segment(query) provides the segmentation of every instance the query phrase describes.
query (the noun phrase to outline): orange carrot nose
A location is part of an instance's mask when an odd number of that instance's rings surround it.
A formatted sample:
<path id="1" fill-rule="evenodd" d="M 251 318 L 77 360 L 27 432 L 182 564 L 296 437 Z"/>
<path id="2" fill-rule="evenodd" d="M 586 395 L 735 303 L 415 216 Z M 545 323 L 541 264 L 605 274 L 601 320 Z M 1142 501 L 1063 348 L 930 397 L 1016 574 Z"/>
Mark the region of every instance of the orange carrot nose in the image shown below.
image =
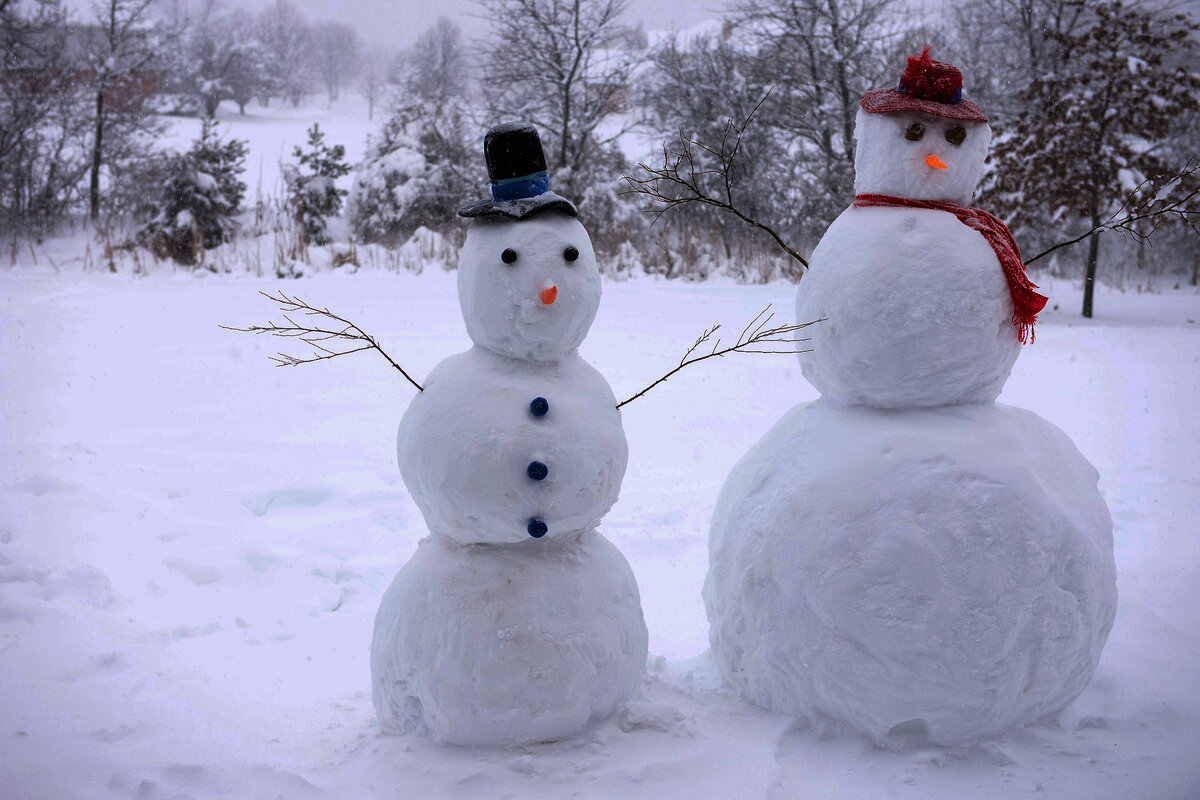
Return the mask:
<path id="1" fill-rule="evenodd" d="M 541 300 L 544 304 L 549 305 L 553 304 L 556 300 L 557 296 L 557 288 L 555 285 L 541 291 Z"/>
<path id="2" fill-rule="evenodd" d="M 926 157 L 925 162 L 927 165 L 933 168 L 943 170 L 948 169 L 948 166 L 935 155 L 931 154 Z"/>

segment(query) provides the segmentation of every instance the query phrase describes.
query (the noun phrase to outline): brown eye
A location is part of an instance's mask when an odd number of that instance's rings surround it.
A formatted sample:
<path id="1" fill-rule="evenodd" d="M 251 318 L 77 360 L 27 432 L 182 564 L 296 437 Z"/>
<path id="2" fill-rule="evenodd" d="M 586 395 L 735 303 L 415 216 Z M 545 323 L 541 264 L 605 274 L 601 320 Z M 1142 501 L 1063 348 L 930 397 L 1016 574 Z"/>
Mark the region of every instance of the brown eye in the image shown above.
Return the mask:
<path id="1" fill-rule="evenodd" d="M 905 135 L 906 139 L 913 141 L 918 141 L 924 136 L 924 128 L 922 124 L 918 123 L 912 123 L 907 129 Z"/>
<path id="2" fill-rule="evenodd" d="M 564 251 L 563 255 L 565 260 L 568 262 L 573 262 L 577 260 L 579 256 L 579 252 L 577 248 L 573 246 L 568 246 Z"/>
<path id="3" fill-rule="evenodd" d="M 517 255 L 516 251 L 510 248 L 507 248 L 502 252 L 501 257 L 502 261 L 506 264 L 513 264 L 517 259 Z"/>
<path id="4" fill-rule="evenodd" d="M 960 126 L 956 126 L 946 131 L 945 136 L 946 141 L 955 146 L 959 146 L 965 141 L 966 135 L 966 131 L 964 127 Z"/>

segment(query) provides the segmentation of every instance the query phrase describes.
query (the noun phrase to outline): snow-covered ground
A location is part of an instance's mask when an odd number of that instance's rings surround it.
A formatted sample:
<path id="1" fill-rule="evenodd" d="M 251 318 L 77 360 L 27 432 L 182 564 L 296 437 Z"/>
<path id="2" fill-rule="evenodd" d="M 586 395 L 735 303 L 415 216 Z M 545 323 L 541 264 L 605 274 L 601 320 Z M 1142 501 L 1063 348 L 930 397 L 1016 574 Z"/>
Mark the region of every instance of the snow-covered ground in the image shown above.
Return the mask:
<path id="1" fill-rule="evenodd" d="M 1032 409 L 1064 429 L 1102 472 L 1102 489 L 1114 515 L 1121 607 L 1093 685 L 1060 718 L 961 750 L 880 751 L 858 736 L 804 726 L 743 704 L 722 687 L 706 657 L 707 625 L 699 592 L 707 566 L 707 524 L 722 480 L 739 457 L 793 404 L 815 397 L 790 356 L 743 356 L 691 368 L 622 411 L 631 457 L 620 500 L 601 528 L 627 555 L 641 586 L 652 656 L 642 704 L 568 742 L 503 751 L 437 747 L 422 739 L 379 735 L 370 701 L 368 656 L 373 616 L 384 589 L 426 531 L 395 464 L 395 427 L 413 392 L 383 360 L 369 353 L 294 369 L 274 369 L 267 360 L 279 341 L 222 331 L 217 323 L 246 324 L 279 315 L 255 291 L 284 288 L 358 321 L 419 377 L 467 344 L 452 275 L 431 267 L 423 275 L 327 272 L 287 284 L 240 275 L 54 273 L 43 263 L 0 271 L 0 730 L 0 797 L 9 798 L 339 797 L 852 798 L 1193 798 L 1200 795 L 1200 434 L 1200 295 L 1099 295 L 1095 322 L 1077 318 L 1078 287 L 1056 284 L 1033 345 L 1019 359 L 1002 401 Z M 582 351 L 624 399 L 670 367 L 701 330 L 717 320 L 737 329 L 769 302 L 790 321 L 794 287 L 681 284 L 641 279 L 606 284 L 599 315 Z"/>

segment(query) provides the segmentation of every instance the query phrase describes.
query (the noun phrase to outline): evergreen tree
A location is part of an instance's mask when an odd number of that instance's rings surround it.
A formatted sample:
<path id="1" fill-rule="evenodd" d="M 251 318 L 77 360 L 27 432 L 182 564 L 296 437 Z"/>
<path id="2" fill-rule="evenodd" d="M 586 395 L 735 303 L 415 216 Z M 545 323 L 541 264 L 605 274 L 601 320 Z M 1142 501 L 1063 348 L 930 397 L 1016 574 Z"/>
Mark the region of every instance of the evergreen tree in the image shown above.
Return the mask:
<path id="1" fill-rule="evenodd" d="M 1035 78 L 1022 95 L 1026 105 L 994 148 L 994 169 L 989 187 L 990 199 L 1017 230 L 1043 230 L 1048 220 L 1068 216 L 1082 221 L 1085 230 L 1100 225 L 1140 182 L 1174 172 L 1180 165 L 1167 163 L 1157 145 L 1200 122 L 1200 76 L 1186 68 L 1186 55 L 1194 46 L 1199 26 L 1185 15 L 1170 15 L 1113 1 L 1091 5 L 1086 20 L 1070 32 L 1051 35 L 1061 54 L 1058 69 Z M 1091 236 L 1086 256 L 1083 316 L 1092 317 L 1094 288 L 1100 241 L 1098 235 Z"/>
<path id="2" fill-rule="evenodd" d="M 479 135 L 470 118 L 462 89 L 467 77 L 459 30 L 444 17 L 420 36 L 408 58 L 398 65 L 402 71 L 390 117 L 356 169 L 346 209 L 354 235 L 362 241 L 403 241 L 419 227 L 446 229 L 454 220 L 448 213 L 473 197 L 485 179 L 478 157 Z"/>
<path id="3" fill-rule="evenodd" d="M 193 265 L 201 261 L 205 250 L 215 248 L 230 238 L 246 187 L 241 179 L 248 144 L 241 140 L 220 141 L 216 133 L 217 122 L 207 119 L 203 122 L 201 134 L 188 152 L 170 157 L 165 168 L 166 178 L 154 217 L 139 233 L 139 241 L 161 258 L 170 258 L 183 265 Z"/>
<path id="4" fill-rule="evenodd" d="M 637 33 L 621 21 L 629 0 L 476 0 L 491 26 L 486 69 L 482 76 L 490 118 L 500 120 L 522 119 L 536 124 L 543 139 L 555 189 L 582 203 L 585 194 L 599 182 L 618 186 L 617 176 L 606 172 L 620 152 L 614 145 L 618 138 L 633 128 L 637 118 L 628 114 L 620 115 L 643 53 L 633 47 Z"/>
<path id="5" fill-rule="evenodd" d="M 288 208 L 293 218 L 300 226 L 305 243 L 328 244 L 327 218 L 340 213 L 343 197 L 349 192 L 336 186 L 336 180 L 349 174 L 351 167 L 345 163 L 345 149 L 343 145 L 327 146 L 317 123 L 308 130 L 308 152 L 296 147 L 292 156 L 298 160 L 298 165 L 285 165 L 283 170 L 288 194 Z"/>

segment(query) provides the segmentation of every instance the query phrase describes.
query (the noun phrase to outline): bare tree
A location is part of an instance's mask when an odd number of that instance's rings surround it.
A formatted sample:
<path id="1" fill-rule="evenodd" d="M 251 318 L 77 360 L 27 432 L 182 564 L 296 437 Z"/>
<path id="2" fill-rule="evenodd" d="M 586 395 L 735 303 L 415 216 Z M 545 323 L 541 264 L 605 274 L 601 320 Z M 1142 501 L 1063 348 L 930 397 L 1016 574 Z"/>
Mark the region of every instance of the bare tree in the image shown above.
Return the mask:
<path id="1" fill-rule="evenodd" d="M 360 55 L 360 67 L 357 83 L 358 91 L 368 102 L 368 120 L 372 122 L 375 108 L 381 99 L 388 82 L 388 74 L 396 54 L 389 48 L 373 43 Z"/>
<path id="2" fill-rule="evenodd" d="M 93 6 L 96 29 L 89 42 L 88 55 L 93 78 L 91 87 L 94 100 L 93 131 L 89 196 L 89 215 L 94 220 L 99 214 L 101 199 L 101 171 L 108 157 L 130 136 L 143 129 L 146 115 L 142 111 L 139 95 L 145 82 L 158 79 L 149 71 L 162 50 L 161 38 L 157 34 L 151 13 L 155 0 L 106 0 Z"/>
<path id="3" fill-rule="evenodd" d="M 953 7 L 950 26 L 952 46 L 949 52 L 958 57 L 965 74 L 971 78 L 969 93 L 1000 119 L 1016 115 L 1026 106 L 1019 95 L 1034 79 L 1058 68 L 1062 57 L 1057 38 L 1073 33 L 1083 21 L 1083 7 L 1068 0 L 973 0 Z"/>
<path id="4" fill-rule="evenodd" d="M 738 0 L 731 20 L 749 35 L 759 57 L 765 61 L 763 69 L 777 77 L 775 90 L 763 114 L 763 122 L 794 138 L 794 156 L 803 173 L 800 179 L 807 189 L 807 199 L 799 214 L 810 221 L 806 235 L 815 238 L 849 203 L 853 195 L 854 126 L 862 92 L 894 81 L 894 65 L 886 61 L 886 44 L 893 35 L 888 14 L 893 0 Z"/>
<path id="5" fill-rule="evenodd" d="M 638 164 L 644 175 L 625 177 L 631 192 L 651 200 L 650 211 L 660 216 L 670 210 L 691 206 L 709 207 L 725 212 L 770 236 L 777 246 L 800 265 L 795 274 L 797 278 L 808 264 L 806 259 L 773 227 L 758 216 L 734 191 L 743 139 L 763 104 L 769 98 L 767 93 L 739 124 L 728 118 L 718 142 L 710 144 L 691 138 L 681 131 L 677 143 L 663 145 L 663 166 L 655 167 Z"/>
<path id="6" fill-rule="evenodd" d="M 280 95 L 296 106 L 309 93 L 312 82 L 311 43 L 311 31 L 307 21 L 291 0 L 277 0 L 262 10 L 258 18 L 258 36 L 263 46 L 266 58 L 268 80 L 260 97 L 266 104 L 273 93 Z"/>
<path id="7" fill-rule="evenodd" d="M 22 6 L 12 3 L 0 4 L 0 223 L 10 231 L 29 227 L 38 237 L 70 208 L 77 197 L 78 184 L 89 168 L 87 153 L 88 126 L 87 96 L 75 77 L 75 65 L 68 60 L 66 10 L 62 0 L 39 0 Z"/>
<path id="8" fill-rule="evenodd" d="M 600 124 L 622 107 L 629 91 L 633 71 L 643 58 L 642 53 L 630 47 L 631 32 L 620 20 L 629 0 L 478 0 L 492 27 L 486 44 L 487 67 L 480 78 L 486 89 L 490 115 L 494 119 L 525 119 L 537 125 L 547 142 L 549 155 L 559 186 L 574 196 L 580 196 L 590 177 L 590 168 L 605 160 L 601 151 L 634 125 L 632 119 L 600 132 Z"/>
<path id="9" fill-rule="evenodd" d="M 360 43 L 357 33 L 348 25 L 331 21 L 323 21 L 316 26 L 313 35 L 313 52 L 316 70 L 325 86 L 330 101 L 338 99 L 340 88 L 356 74 L 360 66 L 359 57 Z"/>

